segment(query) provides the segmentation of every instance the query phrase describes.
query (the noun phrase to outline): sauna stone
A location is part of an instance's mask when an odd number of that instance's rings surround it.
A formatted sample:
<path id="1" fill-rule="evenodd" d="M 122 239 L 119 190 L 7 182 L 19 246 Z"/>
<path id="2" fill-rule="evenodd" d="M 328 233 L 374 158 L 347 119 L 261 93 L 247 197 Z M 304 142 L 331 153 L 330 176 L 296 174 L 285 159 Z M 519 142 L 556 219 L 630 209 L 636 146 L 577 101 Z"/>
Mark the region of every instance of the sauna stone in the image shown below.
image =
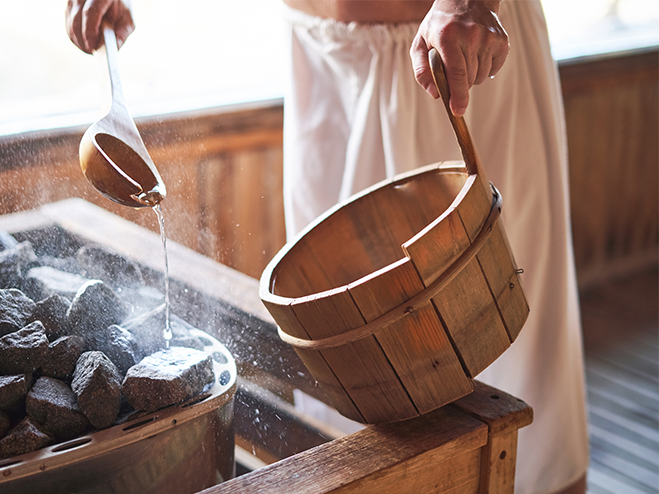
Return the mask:
<path id="1" fill-rule="evenodd" d="M 119 323 L 127 316 L 127 308 L 119 299 L 113 290 L 101 281 L 93 279 L 82 286 L 73 299 L 67 314 L 67 326 L 72 334 L 76 334 L 85 337 L 86 349 L 96 349 L 100 343 L 108 340 L 109 334 L 108 327 Z"/>
<path id="2" fill-rule="evenodd" d="M 121 376 L 117 368 L 106 355 L 98 351 L 90 351 L 82 354 L 76 365 L 71 385 L 72 390 L 76 394 L 80 408 L 93 426 L 100 429 L 108 427 L 114 424 L 120 409 L 121 399 Z"/>
<path id="3" fill-rule="evenodd" d="M 30 323 L 37 320 L 41 321 L 45 328 L 47 337 L 52 341 L 67 334 L 66 327 L 66 318 L 68 310 L 71 304 L 70 300 L 58 294 L 54 294 L 36 303 L 36 307 L 30 319 Z"/>
<path id="4" fill-rule="evenodd" d="M 38 369 L 42 365 L 49 343 L 43 325 L 40 321 L 36 321 L 20 330 L 6 335 L 0 338 L 0 374 L 9 375 L 25 373 L 32 373 Z"/>
<path id="5" fill-rule="evenodd" d="M 35 302 L 19 290 L 11 288 L 9 289 L 0 289 L 0 337 L 19 330 L 27 324 L 36 306 Z"/>
<path id="6" fill-rule="evenodd" d="M 38 263 L 37 257 L 30 242 L 24 242 L 6 250 L 0 252 L 0 288 L 15 288 L 21 286 L 23 278 L 29 269 Z"/>
<path id="7" fill-rule="evenodd" d="M 39 425 L 42 430 L 52 436 L 57 440 L 65 440 L 74 438 L 83 432 L 89 425 L 89 421 L 79 407 L 76 395 L 67 384 L 60 380 L 48 377 L 40 377 L 36 381 L 27 395 L 26 404 L 26 413 L 31 420 Z"/>
<path id="8" fill-rule="evenodd" d="M 67 379 L 72 376 L 77 362 L 83 351 L 84 341 L 82 337 L 74 335 L 70 335 L 61 337 L 50 343 L 42 364 L 41 369 L 42 375 L 59 379 Z"/>
<path id="9" fill-rule="evenodd" d="M 139 316 L 156 309 L 165 303 L 165 297 L 164 293 L 154 287 L 143 285 L 137 286 L 133 285 L 131 286 L 117 287 L 116 292 L 118 296 L 129 308 L 129 313 L 128 318 L 132 319 Z"/>
<path id="10" fill-rule="evenodd" d="M 104 247 L 95 245 L 88 245 L 80 248 L 76 254 L 76 258 L 79 264 L 84 270 L 88 278 L 96 279 L 102 279 L 112 286 L 117 287 L 122 287 L 144 283 L 141 271 L 137 264 Z"/>
<path id="11" fill-rule="evenodd" d="M 53 438 L 40 430 L 38 426 L 26 417 L 14 427 L 8 431 L 5 437 L 0 440 L 0 459 L 4 459 L 23 454 L 45 447 L 53 442 Z"/>
<path id="12" fill-rule="evenodd" d="M 136 341 L 144 356 L 157 352 L 165 347 L 164 330 L 166 323 L 165 305 L 164 304 L 152 310 L 130 319 L 122 323 L 121 327 L 129 331 L 135 337 Z"/>
<path id="13" fill-rule="evenodd" d="M 122 392 L 132 407 L 137 410 L 149 412 L 181 402 L 201 393 L 212 385 L 215 379 L 211 357 L 207 354 L 194 349 L 179 347 L 173 347 L 155 353 L 145 358 L 138 364 L 130 368 L 122 384 Z"/>
<path id="14" fill-rule="evenodd" d="M 32 384 L 32 377 L 24 374 L 15 375 L 0 376 L 0 410 L 13 417 L 23 413 L 24 403 L 25 399 Z"/>
<path id="15" fill-rule="evenodd" d="M 121 327 L 129 331 L 134 335 L 137 344 L 142 352 L 143 356 L 149 355 L 163 349 L 166 345 L 163 332 L 166 325 L 165 305 L 162 305 L 152 310 L 130 319 L 120 325 Z M 204 348 L 203 343 L 191 333 L 192 326 L 176 315 L 170 314 L 170 326 L 172 333 L 172 345 L 200 349 Z"/>
<path id="16" fill-rule="evenodd" d="M 72 274 L 79 275 L 84 277 L 84 271 L 80 265 L 74 257 L 62 257 L 47 255 L 39 256 L 39 266 L 47 266 L 60 271 Z"/>
<path id="17" fill-rule="evenodd" d="M 0 230 L 0 252 L 7 250 L 10 250 L 17 246 L 19 242 L 10 234 L 4 230 Z"/>
<path id="18" fill-rule="evenodd" d="M 113 325 L 108 328 L 109 338 L 98 346 L 98 350 L 103 352 L 115 365 L 123 377 L 128 369 L 140 361 L 141 357 L 135 338 L 129 331 L 117 325 Z"/>
<path id="19" fill-rule="evenodd" d="M 204 342 L 199 338 L 192 334 L 191 330 L 195 328 L 184 320 L 174 314 L 170 315 L 170 325 L 172 332 L 172 346 L 178 346 L 198 349 L 199 350 L 203 350 L 205 346 Z M 209 340 L 206 344 L 212 344 Z"/>
<path id="20" fill-rule="evenodd" d="M 90 280 L 79 275 L 60 270 L 49 266 L 39 266 L 29 270 L 23 285 L 25 293 L 34 300 L 41 300 L 53 295 L 59 295 L 71 299 L 75 296 L 79 289 Z"/>

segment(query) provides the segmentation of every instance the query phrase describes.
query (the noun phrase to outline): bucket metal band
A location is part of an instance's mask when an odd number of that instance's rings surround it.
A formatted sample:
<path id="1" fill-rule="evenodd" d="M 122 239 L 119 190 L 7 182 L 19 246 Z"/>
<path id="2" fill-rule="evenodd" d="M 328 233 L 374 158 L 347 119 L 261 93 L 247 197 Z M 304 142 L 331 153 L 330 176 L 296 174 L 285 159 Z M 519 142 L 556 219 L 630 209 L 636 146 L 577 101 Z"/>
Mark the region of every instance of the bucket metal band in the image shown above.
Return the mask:
<path id="1" fill-rule="evenodd" d="M 418 309 L 427 303 L 434 297 L 460 273 L 464 268 L 478 253 L 490 236 L 495 223 L 500 218 L 502 201 L 501 195 L 494 185 L 490 183 L 493 194 L 492 207 L 480 231 L 474 240 L 456 260 L 434 281 L 413 297 L 370 322 L 364 325 L 344 333 L 317 340 L 310 340 L 291 336 L 278 327 L 278 333 L 281 339 L 295 347 L 307 350 L 324 350 L 355 342 L 372 335 Z"/>

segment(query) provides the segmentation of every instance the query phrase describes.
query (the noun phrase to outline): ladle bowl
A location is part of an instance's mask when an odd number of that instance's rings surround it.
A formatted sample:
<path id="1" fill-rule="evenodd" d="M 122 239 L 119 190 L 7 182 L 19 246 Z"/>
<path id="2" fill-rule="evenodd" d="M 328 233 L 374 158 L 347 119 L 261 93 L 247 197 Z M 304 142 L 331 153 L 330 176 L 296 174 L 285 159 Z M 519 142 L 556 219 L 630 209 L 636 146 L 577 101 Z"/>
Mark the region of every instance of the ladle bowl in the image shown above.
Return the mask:
<path id="1" fill-rule="evenodd" d="M 134 208 L 153 207 L 162 201 L 166 194 L 166 188 L 147 150 L 135 124 L 127 108 L 121 87 L 117 61 L 117 46 L 115 33 L 112 27 L 104 22 L 103 31 L 105 44 L 93 53 L 101 65 L 101 75 L 104 95 L 108 101 L 104 104 L 109 107 L 105 116 L 91 125 L 84 134 L 81 140 L 79 150 L 80 166 L 86 178 L 102 195 L 117 203 Z"/>

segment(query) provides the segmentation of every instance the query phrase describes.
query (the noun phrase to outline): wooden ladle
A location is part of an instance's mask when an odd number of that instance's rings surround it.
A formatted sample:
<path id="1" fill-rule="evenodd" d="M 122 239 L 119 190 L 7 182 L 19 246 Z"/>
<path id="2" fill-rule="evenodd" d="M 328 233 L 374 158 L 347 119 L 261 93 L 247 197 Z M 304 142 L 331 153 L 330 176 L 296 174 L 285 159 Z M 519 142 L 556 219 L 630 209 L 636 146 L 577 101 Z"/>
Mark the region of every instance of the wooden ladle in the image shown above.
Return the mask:
<path id="1" fill-rule="evenodd" d="M 154 207 L 163 200 L 166 194 L 166 188 L 147 150 L 135 124 L 128 111 L 122 91 L 117 64 L 117 45 L 115 33 L 112 27 L 105 23 L 102 28 L 105 44 L 93 53 L 101 65 L 101 75 L 104 95 L 109 96 L 109 108 L 106 115 L 88 128 L 80 141 L 79 154 L 80 164 L 84 175 L 101 194 L 113 201 L 123 205 L 137 208 L 144 207 Z"/>

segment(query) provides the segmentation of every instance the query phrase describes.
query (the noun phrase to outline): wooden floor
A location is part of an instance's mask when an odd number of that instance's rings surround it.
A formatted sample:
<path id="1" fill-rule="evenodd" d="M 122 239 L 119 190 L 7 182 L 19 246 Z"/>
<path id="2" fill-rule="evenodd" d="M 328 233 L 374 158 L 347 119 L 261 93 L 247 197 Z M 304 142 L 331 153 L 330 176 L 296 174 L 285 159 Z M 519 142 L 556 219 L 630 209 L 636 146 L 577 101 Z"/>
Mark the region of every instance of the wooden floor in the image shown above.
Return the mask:
<path id="1" fill-rule="evenodd" d="M 620 494 L 659 493 L 659 370 L 658 323 L 659 303 L 657 271 L 651 271 L 598 287 L 582 295 L 582 303 L 589 411 L 591 456 L 588 487 L 588 494 Z"/>

